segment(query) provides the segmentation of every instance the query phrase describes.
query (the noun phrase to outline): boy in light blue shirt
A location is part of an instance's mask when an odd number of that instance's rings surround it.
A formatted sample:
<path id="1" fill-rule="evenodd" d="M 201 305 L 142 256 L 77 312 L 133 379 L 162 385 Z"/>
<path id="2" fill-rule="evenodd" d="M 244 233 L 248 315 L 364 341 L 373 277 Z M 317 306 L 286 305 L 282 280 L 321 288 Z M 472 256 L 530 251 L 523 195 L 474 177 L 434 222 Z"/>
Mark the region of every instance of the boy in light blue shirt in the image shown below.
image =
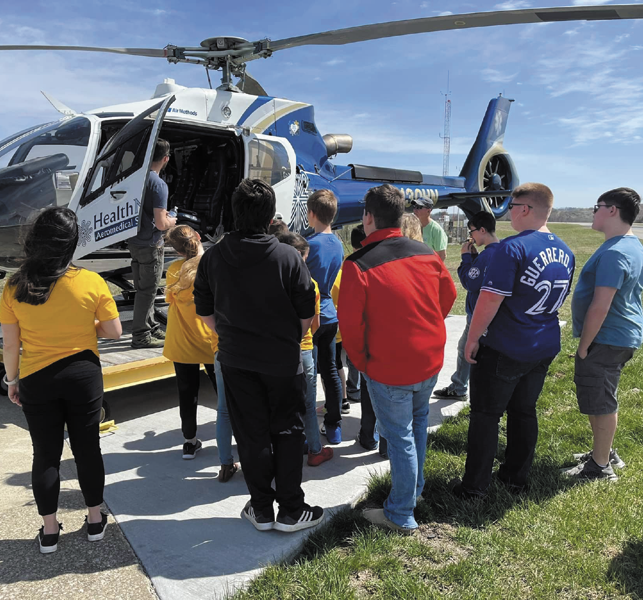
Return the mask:
<path id="1" fill-rule="evenodd" d="M 617 426 L 617 389 L 622 369 L 643 341 L 643 310 L 641 302 L 643 287 L 643 246 L 632 230 L 632 224 L 639 212 L 640 197 L 633 189 L 618 188 L 601 195 L 594 208 L 593 229 L 604 233 L 605 241 L 587 262 L 581 273 L 572 301 L 573 335 L 580 338 L 578 349 L 575 359 L 575 381 L 580 412 L 588 415 L 593 434 L 593 451 L 573 455 L 580 464 L 563 472 L 567 475 L 581 479 L 604 479 L 612 481 L 617 479 L 613 469 L 625 467 L 624 463 L 611 447 Z"/>

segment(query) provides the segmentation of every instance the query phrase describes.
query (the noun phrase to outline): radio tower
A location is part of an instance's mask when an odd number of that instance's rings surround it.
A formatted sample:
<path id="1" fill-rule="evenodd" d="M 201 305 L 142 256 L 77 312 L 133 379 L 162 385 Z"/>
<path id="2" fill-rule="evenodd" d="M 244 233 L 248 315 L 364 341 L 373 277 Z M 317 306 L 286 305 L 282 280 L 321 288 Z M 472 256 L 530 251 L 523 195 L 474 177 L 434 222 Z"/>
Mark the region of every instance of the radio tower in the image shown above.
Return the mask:
<path id="1" fill-rule="evenodd" d="M 449 172 L 450 141 L 450 131 L 451 109 L 451 104 L 449 86 L 449 75 L 448 73 L 447 92 L 444 94 L 445 98 L 444 125 L 444 132 L 442 137 L 444 141 L 443 152 L 443 176 L 448 176 Z"/>

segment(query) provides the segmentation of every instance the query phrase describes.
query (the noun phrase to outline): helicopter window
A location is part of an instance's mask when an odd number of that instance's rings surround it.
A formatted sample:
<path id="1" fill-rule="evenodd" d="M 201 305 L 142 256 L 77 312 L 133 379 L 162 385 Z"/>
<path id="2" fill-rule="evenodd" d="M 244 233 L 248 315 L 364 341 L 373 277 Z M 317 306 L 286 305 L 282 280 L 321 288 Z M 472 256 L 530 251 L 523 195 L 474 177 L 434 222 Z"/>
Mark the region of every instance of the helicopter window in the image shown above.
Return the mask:
<path id="1" fill-rule="evenodd" d="M 79 169 L 84 161 L 91 131 L 91 124 L 89 120 L 83 117 L 79 117 L 59 122 L 56 127 L 50 127 L 36 137 L 29 136 L 24 143 L 3 153 L 0 152 L 0 168 L 17 165 L 28 160 L 62 154 L 66 155 L 69 159 L 68 165 L 65 170 Z"/>
<path id="2" fill-rule="evenodd" d="M 149 126 L 141 130 L 127 140 L 115 147 L 107 155 L 102 157 L 95 167 L 88 182 L 89 193 L 82 202 L 83 207 L 98 197 L 109 187 L 124 179 L 143 166 L 152 125 L 151 122 Z"/>
<path id="3" fill-rule="evenodd" d="M 271 185 L 275 185 L 291 175 L 291 167 L 285 147 L 281 143 L 254 139 L 250 141 L 248 145 L 249 159 L 249 172 L 248 177 L 251 179 L 260 179 Z"/>

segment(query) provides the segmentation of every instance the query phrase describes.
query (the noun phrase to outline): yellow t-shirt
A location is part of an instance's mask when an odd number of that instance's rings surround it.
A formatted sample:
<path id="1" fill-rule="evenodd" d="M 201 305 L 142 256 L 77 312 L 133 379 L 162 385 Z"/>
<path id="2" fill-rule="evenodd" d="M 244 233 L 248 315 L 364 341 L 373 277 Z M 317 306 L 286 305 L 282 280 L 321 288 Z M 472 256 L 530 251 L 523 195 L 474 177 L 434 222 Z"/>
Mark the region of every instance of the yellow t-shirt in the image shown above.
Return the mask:
<path id="1" fill-rule="evenodd" d="M 340 269 L 337 276 L 335 281 L 331 290 L 331 295 L 334 305 L 337 311 L 339 295 L 341 278 L 342 273 L 342 269 Z M 342 343 L 342 338 L 341 333 L 338 328 L 338 331 L 336 337 L 336 343 Z"/>
<path id="2" fill-rule="evenodd" d="M 163 355 L 170 360 L 174 362 L 190 364 L 214 364 L 214 355 L 218 349 L 218 336 L 208 328 L 202 320 L 197 316 L 193 295 L 194 289 L 193 285 L 175 294 L 168 288 L 178 281 L 179 272 L 186 259 L 181 259 L 171 263 L 167 270 L 166 279 L 166 300 L 169 304 L 167 326 Z"/>
<path id="3" fill-rule="evenodd" d="M 313 339 L 312 326 L 305 334 L 302 340 L 301 345 L 301 351 L 309 350 L 313 350 Z M 315 315 L 319 315 L 321 311 L 320 306 L 320 294 L 317 282 L 312 278 L 313 285 L 314 283 L 316 297 L 315 302 Z"/>
<path id="4" fill-rule="evenodd" d="M 99 356 L 95 320 L 108 321 L 117 318 L 119 314 L 112 296 L 105 281 L 96 273 L 83 269 L 74 268 L 58 279 L 47 301 L 40 305 L 33 305 L 15 300 L 15 286 L 5 285 L 0 303 L 0 323 L 17 323 L 20 328 L 20 338 L 22 346 L 22 356 L 20 366 L 20 377 L 24 378 L 62 359 L 89 349 Z"/>

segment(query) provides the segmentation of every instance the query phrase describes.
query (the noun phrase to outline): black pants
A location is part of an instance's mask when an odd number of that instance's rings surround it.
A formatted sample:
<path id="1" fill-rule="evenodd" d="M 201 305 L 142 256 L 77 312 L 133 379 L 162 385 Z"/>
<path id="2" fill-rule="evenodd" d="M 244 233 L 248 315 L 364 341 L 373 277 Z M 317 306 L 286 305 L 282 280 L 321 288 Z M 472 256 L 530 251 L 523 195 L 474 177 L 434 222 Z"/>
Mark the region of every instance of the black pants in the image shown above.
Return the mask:
<path id="1" fill-rule="evenodd" d="M 481 345 L 476 357 L 477 363 L 471 366 L 470 383 L 470 394 L 471 408 L 466 464 L 463 486 L 469 492 L 485 494 L 490 483 L 494 458 L 497 452 L 499 419 L 507 410 L 507 443 L 504 461 L 497 474 L 504 482 L 519 486 L 525 486 L 533 460 L 538 436 L 538 424 L 536 412 L 536 404 L 544 383 L 548 369 L 554 357 L 532 362 L 520 362 L 486 346 Z"/>
<path id="2" fill-rule="evenodd" d="M 253 508 L 268 516 L 274 513 L 273 503 L 276 499 L 281 511 L 291 514 L 300 513 L 304 500 L 304 493 L 301 487 L 303 460 L 303 423 L 302 416 L 305 412 L 305 398 L 306 384 L 304 374 L 287 377 L 276 377 L 221 364 L 224 381 L 227 405 L 244 475 L 250 494 Z M 275 490 L 271 485 L 274 478 Z"/>
<path id="3" fill-rule="evenodd" d="M 96 506 L 102 503 L 105 475 L 99 440 L 99 429 L 103 396 L 103 383 L 101 366 L 98 358 L 92 351 L 85 351 L 58 361 L 47 367 L 20 380 L 20 397 L 33 445 L 32 487 L 39 514 L 48 515 L 57 512 L 60 486 L 59 470 L 64 440 L 64 426 L 66 422 L 70 444 L 77 467 L 79 484 L 87 506 Z"/>
<path id="4" fill-rule="evenodd" d="M 181 423 L 181 427 L 184 438 L 190 440 L 196 436 L 197 428 L 197 417 L 198 395 L 200 384 L 200 364 L 188 364 L 175 362 L 174 365 L 179 396 L 179 403 Z M 216 391 L 216 384 L 213 364 L 204 364 L 206 372 Z"/>
<path id="5" fill-rule="evenodd" d="M 325 425 L 335 426 L 341 424 L 341 415 L 342 393 L 341 382 L 337 368 L 336 359 L 336 339 L 338 323 L 320 325 L 313 337 L 314 348 L 316 352 L 317 370 L 321 377 L 324 387 L 326 401 L 325 406 L 327 411 L 324 417 Z"/>
<path id="6" fill-rule="evenodd" d="M 359 437 L 361 445 L 366 448 L 375 449 L 378 445 L 378 440 L 376 437 L 376 417 L 364 375 L 360 373 L 360 386 L 359 390 L 362 415 L 361 416 Z M 387 455 L 387 440 L 379 433 L 379 451 L 380 455 Z"/>

